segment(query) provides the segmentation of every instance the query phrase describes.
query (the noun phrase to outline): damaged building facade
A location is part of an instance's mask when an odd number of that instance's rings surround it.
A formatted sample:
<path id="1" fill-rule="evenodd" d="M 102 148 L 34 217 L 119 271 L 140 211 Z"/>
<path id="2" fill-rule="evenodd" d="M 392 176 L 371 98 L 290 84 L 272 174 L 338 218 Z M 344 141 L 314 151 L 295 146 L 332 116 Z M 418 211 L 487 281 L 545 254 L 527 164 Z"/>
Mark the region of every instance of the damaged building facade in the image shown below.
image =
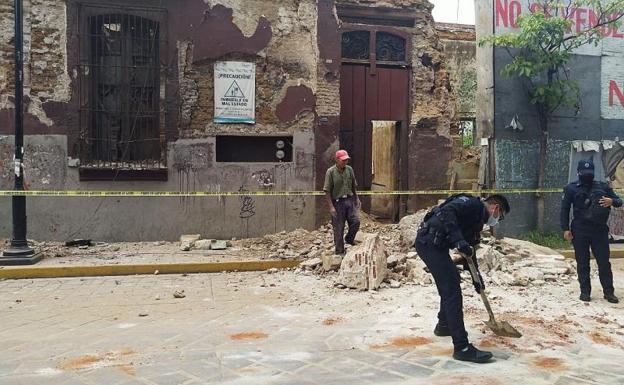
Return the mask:
<path id="1" fill-rule="evenodd" d="M 425 0 L 281 0 L 149 0 L 131 1 L 25 0 L 25 177 L 29 190 L 202 191 L 243 193 L 237 196 L 199 197 L 34 197 L 28 199 L 29 237 L 40 239 L 88 238 L 113 241 L 173 240 L 183 233 L 198 233 L 211 238 L 249 237 L 301 227 L 312 228 L 329 219 L 323 201 L 314 196 L 283 196 L 255 195 L 251 192 L 312 191 L 321 189 L 326 169 L 333 163 L 333 152 L 340 147 L 348 149 L 362 190 L 412 190 L 448 188 L 453 143 L 451 129 L 455 113 L 454 95 L 431 14 L 431 5 Z M 0 190 L 13 188 L 13 8 L 11 2 L 0 3 Z M 375 196 L 364 201 L 366 211 L 394 219 L 427 205 L 436 198 L 421 196 L 400 197 Z M 229 64 L 246 66 L 254 76 L 251 95 L 233 76 L 222 96 L 215 70 Z M 227 99 L 252 104 L 249 120 L 220 120 L 215 103 Z M 0 218 L 11 218 L 11 199 L 0 199 Z M 0 237 L 10 237 L 11 221 L 0 221 Z"/>
<path id="2" fill-rule="evenodd" d="M 609 181 L 614 188 L 624 188 L 624 68 L 624 26 L 602 28 L 603 39 L 596 45 L 591 44 L 577 48 L 572 56 L 568 70 L 571 78 L 578 82 L 581 96 L 579 113 L 572 108 L 559 108 L 549 123 L 545 189 L 559 189 L 575 179 L 578 160 L 592 158 L 596 166 L 596 179 Z M 539 138 L 538 117 L 535 107 L 530 104 L 525 87 L 517 77 L 508 78 L 501 76 L 501 71 L 511 58 L 504 48 L 479 47 L 477 58 L 478 65 L 477 120 L 479 135 L 489 141 L 488 186 L 503 189 L 534 189 L 538 186 Z M 518 30 L 517 17 L 534 9 L 534 1 L 527 2 L 514 0 L 484 0 L 476 3 L 477 38 Z M 515 237 L 536 229 L 537 223 L 536 194 L 513 194 L 513 214 L 500 228 L 507 234 Z M 545 230 L 559 232 L 560 193 L 545 194 Z M 572 8 L 569 16 L 573 32 L 584 31 L 596 18 L 596 11 L 586 7 Z M 613 235 L 624 235 L 624 210 L 615 208 L 611 213 L 609 226 Z M 514 116 L 520 125 L 511 125 Z"/>

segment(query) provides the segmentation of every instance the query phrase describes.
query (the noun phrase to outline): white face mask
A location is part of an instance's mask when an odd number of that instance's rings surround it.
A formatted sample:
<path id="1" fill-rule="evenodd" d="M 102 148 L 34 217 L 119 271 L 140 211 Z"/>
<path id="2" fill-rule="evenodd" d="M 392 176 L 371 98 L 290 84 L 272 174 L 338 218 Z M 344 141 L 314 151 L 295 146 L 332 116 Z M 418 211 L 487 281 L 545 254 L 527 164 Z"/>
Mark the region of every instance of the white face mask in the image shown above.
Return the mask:
<path id="1" fill-rule="evenodd" d="M 499 217 L 496 217 L 490 216 L 487 221 L 486 224 L 491 227 L 496 226 L 499 222 Z"/>

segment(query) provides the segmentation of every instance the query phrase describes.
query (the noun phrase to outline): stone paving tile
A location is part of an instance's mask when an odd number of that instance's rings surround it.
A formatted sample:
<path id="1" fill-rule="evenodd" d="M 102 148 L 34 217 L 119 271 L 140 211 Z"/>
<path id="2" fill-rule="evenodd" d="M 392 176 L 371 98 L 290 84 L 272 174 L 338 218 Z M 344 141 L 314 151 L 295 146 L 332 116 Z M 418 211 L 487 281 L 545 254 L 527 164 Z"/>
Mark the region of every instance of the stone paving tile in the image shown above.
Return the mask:
<path id="1" fill-rule="evenodd" d="M 386 370 L 399 373 L 406 376 L 415 378 L 428 377 L 432 375 L 435 371 L 432 369 L 426 367 L 405 362 L 401 361 L 395 360 L 384 363 L 383 368 Z"/>

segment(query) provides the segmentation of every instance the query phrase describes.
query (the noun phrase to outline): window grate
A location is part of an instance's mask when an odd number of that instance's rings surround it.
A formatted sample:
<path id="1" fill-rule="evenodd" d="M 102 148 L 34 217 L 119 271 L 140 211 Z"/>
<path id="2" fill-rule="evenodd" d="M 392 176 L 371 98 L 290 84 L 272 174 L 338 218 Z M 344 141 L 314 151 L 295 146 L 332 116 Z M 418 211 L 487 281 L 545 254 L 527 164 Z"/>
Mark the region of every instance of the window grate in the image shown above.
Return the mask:
<path id="1" fill-rule="evenodd" d="M 82 33 L 79 72 L 80 76 L 80 133 L 79 142 L 82 166 L 92 168 L 143 170 L 166 168 L 166 146 L 161 103 L 165 96 L 161 94 L 162 73 L 161 62 L 161 49 L 165 35 L 162 30 L 164 10 L 86 6 L 81 11 Z"/>

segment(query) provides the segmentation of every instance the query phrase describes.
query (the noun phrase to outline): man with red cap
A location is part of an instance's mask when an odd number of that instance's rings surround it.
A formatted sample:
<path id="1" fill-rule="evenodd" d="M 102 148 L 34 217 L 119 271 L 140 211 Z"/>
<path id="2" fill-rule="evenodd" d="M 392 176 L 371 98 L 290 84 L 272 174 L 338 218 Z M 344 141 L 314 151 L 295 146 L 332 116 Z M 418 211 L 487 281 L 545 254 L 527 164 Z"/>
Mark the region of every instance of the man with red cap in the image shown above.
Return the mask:
<path id="1" fill-rule="evenodd" d="M 335 155 L 336 164 L 327 170 L 325 178 L 324 189 L 332 220 L 335 248 L 335 253 L 339 255 L 345 255 L 345 241 L 349 244 L 354 245 L 356 235 L 360 225 L 358 213 L 361 203 L 357 195 L 356 189 L 357 183 L 353 169 L 347 164 L 350 158 L 346 150 L 338 150 Z M 349 227 L 346 237 L 344 235 L 345 222 L 347 222 Z"/>

